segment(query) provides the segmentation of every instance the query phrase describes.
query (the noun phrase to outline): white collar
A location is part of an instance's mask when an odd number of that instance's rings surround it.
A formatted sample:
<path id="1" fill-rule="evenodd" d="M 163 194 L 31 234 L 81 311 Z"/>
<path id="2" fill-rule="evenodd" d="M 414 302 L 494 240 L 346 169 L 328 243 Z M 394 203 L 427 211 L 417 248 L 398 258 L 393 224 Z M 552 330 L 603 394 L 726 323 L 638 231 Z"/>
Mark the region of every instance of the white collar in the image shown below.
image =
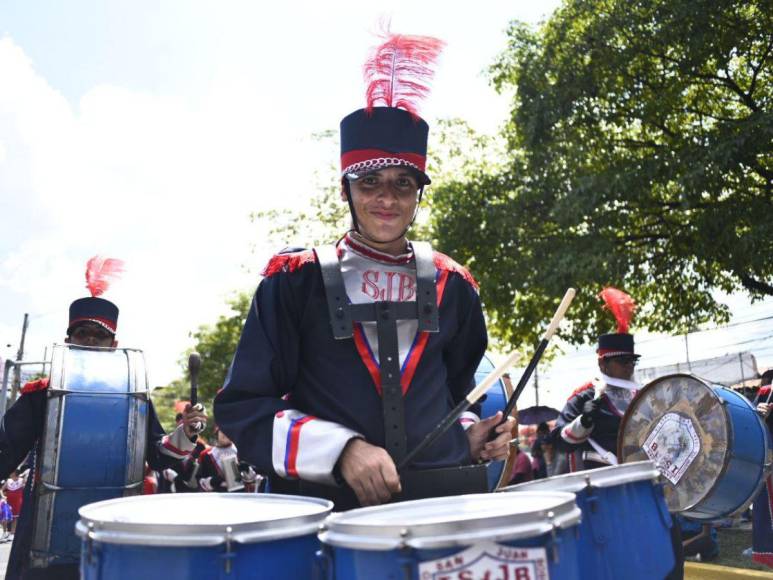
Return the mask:
<path id="1" fill-rule="evenodd" d="M 602 389 L 608 385 L 617 387 L 632 391 L 641 389 L 640 388 L 639 384 L 634 381 L 615 378 L 607 375 L 603 373 L 599 373 L 601 378 L 593 380 L 595 385 L 601 386 Z"/>

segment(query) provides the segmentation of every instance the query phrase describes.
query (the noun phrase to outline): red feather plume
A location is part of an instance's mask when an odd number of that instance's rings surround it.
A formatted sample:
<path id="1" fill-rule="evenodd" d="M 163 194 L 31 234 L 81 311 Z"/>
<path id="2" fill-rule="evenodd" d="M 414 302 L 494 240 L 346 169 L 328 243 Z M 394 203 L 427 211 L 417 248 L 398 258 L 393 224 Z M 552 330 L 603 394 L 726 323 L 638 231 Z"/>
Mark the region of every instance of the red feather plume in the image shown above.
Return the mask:
<path id="1" fill-rule="evenodd" d="M 109 287 L 112 281 L 118 278 L 124 271 L 124 263 L 121 259 L 105 258 L 97 255 L 88 260 L 86 271 L 86 286 L 93 297 L 97 297 L 104 293 Z"/>
<path id="2" fill-rule="evenodd" d="M 382 34 L 386 41 L 373 49 L 364 66 L 364 77 L 367 84 L 366 98 L 368 111 L 378 104 L 403 109 L 417 116 L 418 102 L 425 98 L 429 92 L 429 83 L 434 75 L 434 66 L 446 42 L 432 37 L 391 34 L 388 31 Z"/>
<path id="3" fill-rule="evenodd" d="M 614 316 L 617 321 L 617 333 L 627 333 L 636 307 L 634 300 L 627 294 L 613 287 L 606 287 L 599 293 L 599 297 L 605 302 L 605 306 Z"/>

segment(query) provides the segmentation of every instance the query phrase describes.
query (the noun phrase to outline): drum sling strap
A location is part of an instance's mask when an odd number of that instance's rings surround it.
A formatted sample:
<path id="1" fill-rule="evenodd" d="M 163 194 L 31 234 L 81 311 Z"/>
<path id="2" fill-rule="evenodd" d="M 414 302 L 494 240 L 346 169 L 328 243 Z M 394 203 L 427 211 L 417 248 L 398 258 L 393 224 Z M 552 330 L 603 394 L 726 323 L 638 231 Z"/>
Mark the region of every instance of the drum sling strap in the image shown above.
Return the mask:
<path id="1" fill-rule="evenodd" d="M 332 245 L 315 248 L 322 274 L 332 331 L 336 340 L 353 339 L 353 326 L 355 322 L 375 322 L 377 332 L 383 415 L 385 434 L 385 448 L 397 465 L 407 453 L 407 448 L 397 329 L 397 320 L 418 320 L 418 332 L 439 332 L 439 324 L 434 262 L 431 246 L 425 242 L 412 242 L 416 266 L 416 302 L 383 301 L 363 304 L 351 304 L 347 296 L 336 248 Z M 480 470 L 454 467 L 402 473 L 403 499 L 482 491 Z"/>

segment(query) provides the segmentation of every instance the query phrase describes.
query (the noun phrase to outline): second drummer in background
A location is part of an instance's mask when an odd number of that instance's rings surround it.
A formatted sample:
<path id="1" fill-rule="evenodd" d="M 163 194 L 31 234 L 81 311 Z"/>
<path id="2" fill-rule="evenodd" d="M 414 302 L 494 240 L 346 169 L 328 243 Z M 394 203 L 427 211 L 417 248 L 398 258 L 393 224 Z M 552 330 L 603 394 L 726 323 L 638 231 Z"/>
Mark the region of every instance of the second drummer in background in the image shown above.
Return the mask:
<path id="1" fill-rule="evenodd" d="M 349 205 L 353 228 L 333 247 L 281 253 L 270 260 L 254 298 L 224 389 L 216 397 L 214 408 L 217 423 L 236 444 L 243 458 L 271 477 L 272 489 L 333 499 L 338 510 L 387 502 L 405 491 L 395 465 L 472 389 L 474 372 L 487 346 L 487 335 L 476 283 L 468 271 L 449 258 L 406 238 L 429 178 L 425 172 L 428 125 L 415 114 L 415 103 L 404 104 L 383 91 L 393 86 L 379 78 L 370 80 L 368 106 L 345 117 L 341 123 L 341 197 Z M 471 412 L 458 423 L 417 459 L 416 466 L 434 496 L 485 490 L 454 479 L 459 466 L 507 456 L 513 422 L 497 425 L 502 413 L 482 420 Z M 369 65 L 388 54 L 396 57 L 399 71 L 428 69 L 443 44 L 435 38 L 392 36 L 377 50 Z M 427 78 L 413 77 L 396 82 L 426 83 Z"/>
<path id="2" fill-rule="evenodd" d="M 0 479 L 7 477 L 31 451 L 35 468 L 39 470 L 36 459 L 40 455 L 46 414 L 48 377 L 27 383 L 22 389 L 20 398 L 8 409 L 0 425 Z M 85 347 L 117 348 L 116 334 L 119 309 L 115 304 L 98 296 L 108 285 L 110 278 L 98 269 L 101 259 L 95 257 L 90 260 L 87 270 L 87 284 L 93 296 L 78 299 L 71 303 L 65 343 Z M 25 487 L 23 508 L 19 517 L 7 569 L 6 579 L 18 579 L 55 578 L 60 579 L 79 578 L 78 564 L 62 564 L 39 567 L 30 567 L 30 548 L 34 531 L 35 487 L 41 478 L 37 473 L 29 478 Z M 196 436 L 195 423 L 203 424 L 207 418 L 205 412 L 186 406 L 180 426 L 169 435 L 165 434 L 150 402 L 146 452 L 146 461 L 155 469 L 174 467 L 193 449 Z"/>
<path id="3" fill-rule="evenodd" d="M 569 453 L 569 471 L 578 471 L 618 464 L 617 451 L 617 440 L 622 418 L 640 387 L 634 379 L 634 370 L 640 356 L 635 353 L 633 336 L 628 330 L 636 305 L 631 297 L 618 289 L 607 287 L 599 294 L 606 307 L 614 316 L 617 322 L 617 332 L 600 335 L 597 351 L 598 358 L 599 377 L 579 388 L 572 394 L 559 416 L 551 436 L 556 446 Z M 683 578 L 684 560 L 681 531 L 675 519 L 671 527 L 671 538 L 675 559 L 675 566 L 666 578 L 670 580 L 679 580 Z"/>
<path id="4" fill-rule="evenodd" d="M 600 295 L 617 320 L 617 333 L 604 334 L 599 337 L 597 350 L 599 373 L 598 377 L 574 391 L 558 418 L 552 436 L 558 448 L 569 452 L 569 469 L 575 471 L 617 464 L 617 439 L 622 417 L 640 386 L 632 379 L 639 355 L 634 352 L 634 336 L 628 333 L 628 328 L 635 306 L 630 296 L 612 287 L 603 290 Z"/>

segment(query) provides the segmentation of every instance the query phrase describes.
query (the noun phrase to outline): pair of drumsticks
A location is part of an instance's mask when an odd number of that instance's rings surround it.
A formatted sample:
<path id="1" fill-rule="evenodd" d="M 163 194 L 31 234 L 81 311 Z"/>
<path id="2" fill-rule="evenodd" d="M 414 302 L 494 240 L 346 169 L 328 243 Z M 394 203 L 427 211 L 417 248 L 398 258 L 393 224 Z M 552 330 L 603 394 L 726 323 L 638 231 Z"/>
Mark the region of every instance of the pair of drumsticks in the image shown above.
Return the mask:
<path id="1" fill-rule="evenodd" d="M 476 402 L 496 381 L 500 379 L 517 360 L 519 356 L 518 351 L 514 351 L 500 364 L 453 409 L 446 416 L 422 441 L 419 445 L 404 457 L 397 467 L 399 472 L 410 465 L 419 454 L 430 446 L 451 427 L 467 409 Z M 551 321 L 521 377 L 503 412 L 502 418 L 498 425 L 504 423 L 513 410 L 518 399 L 528 382 L 548 344 L 557 329 L 576 293 L 575 289 L 568 288 Z"/>

